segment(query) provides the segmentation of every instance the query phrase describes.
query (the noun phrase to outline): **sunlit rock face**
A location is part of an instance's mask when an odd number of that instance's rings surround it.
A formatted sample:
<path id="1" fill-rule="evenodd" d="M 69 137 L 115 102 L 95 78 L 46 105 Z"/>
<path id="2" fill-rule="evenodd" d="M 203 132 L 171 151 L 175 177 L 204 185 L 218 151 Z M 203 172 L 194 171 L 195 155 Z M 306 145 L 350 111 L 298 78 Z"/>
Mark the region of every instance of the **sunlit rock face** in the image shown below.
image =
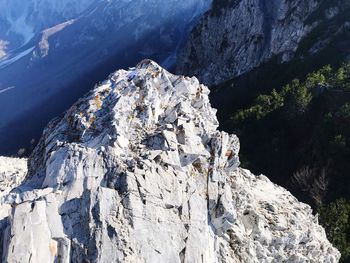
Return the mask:
<path id="1" fill-rule="evenodd" d="M 0 234 L 0 261 L 2 262 L 3 247 L 3 243 L 4 233 L 8 225 L 8 217 L 11 211 L 11 205 L 3 202 L 3 198 L 14 188 L 20 184 L 24 179 L 26 175 L 27 171 L 27 159 L 23 159 L 3 157 L 0 156 Z"/>
<path id="2" fill-rule="evenodd" d="M 207 87 L 200 84 L 196 78 L 172 75 L 152 61 L 146 60 L 129 70 L 122 70 L 115 72 L 72 106 L 63 117 L 52 120 L 45 130 L 39 144 L 29 160 L 29 171 L 24 181 L 10 193 L 3 196 L 0 204 L 12 206 L 6 218 L 1 236 L 4 249 L 0 255 L 4 262 L 112 262 L 327 262 L 338 262 L 340 254 L 328 241 L 323 229 L 312 214 L 310 207 L 297 201 L 288 191 L 271 183 L 265 176 L 253 176 L 249 171 L 239 168 L 239 142 L 237 137 L 217 130 L 218 124 L 214 109 L 210 106 Z"/>
<path id="3" fill-rule="evenodd" d="M 5 157 L 1 157 L 0 155 L 0 196 L 3 195 L 8 194 L 12 189 L 20 184 L 23 180 L 27 172 L 27 159 L 11 158 Z"/>

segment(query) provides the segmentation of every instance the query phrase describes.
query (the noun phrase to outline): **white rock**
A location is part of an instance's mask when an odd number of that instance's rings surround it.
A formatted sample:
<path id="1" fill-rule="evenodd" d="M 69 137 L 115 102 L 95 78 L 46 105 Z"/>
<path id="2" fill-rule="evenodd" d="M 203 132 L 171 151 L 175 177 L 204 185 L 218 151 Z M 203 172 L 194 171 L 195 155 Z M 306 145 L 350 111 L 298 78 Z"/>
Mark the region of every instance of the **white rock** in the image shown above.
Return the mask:
<path id="1" fill-rule="evenodd" d="M 338 262 L 340 254 L 327 240 L 324 231 L 312 214 L 310 207 L 297 201 L 288 191 L 273 184 L 265 176 L 256 177 L 248 171 L 238 168 L 239 141 L 236 136 L 217 131 L 218 123 L 208 98 L 209 90 L 195 79 L 189 79 L 172 75 L 150 61 L 144 61 L 131 71 L 119 71 L 111 75 L 110 79 L 78 101 L 61 119 L 53 120 L 45 130 L 42 138 L 29 161 L 29 172 L 26 181 L 4 199 L 14 207 L 3 226 L 7 229 L 1 235 L 4 245 L 0 255 L 3 262 L 206 262 Z M 96 108 L 96 97 L 100 101 Z"/>
<path id="2" fill-rule="evenodd" d="M 24 179 L 27 172 L 27 159 L 12 158 L 4 157 L 0 157 L 0 263 L 1 261 L 1 256 L 3 253 L 4 233 L 6 229 L 8 224 L 9 224 L 8 219 L 11 209 L 11 205 L 5 202 L 5 198 L 8 193 L 14 188 L 20 184 Z"/>
<path id="3" fill-rule="evenodd" d="M 2 195 L 6 194 L 21 182 L 24 178 L 27 172 L 27 159 L 11 158 L 5 157 L 1 157 L 0 155 L 0 199 Z"/>

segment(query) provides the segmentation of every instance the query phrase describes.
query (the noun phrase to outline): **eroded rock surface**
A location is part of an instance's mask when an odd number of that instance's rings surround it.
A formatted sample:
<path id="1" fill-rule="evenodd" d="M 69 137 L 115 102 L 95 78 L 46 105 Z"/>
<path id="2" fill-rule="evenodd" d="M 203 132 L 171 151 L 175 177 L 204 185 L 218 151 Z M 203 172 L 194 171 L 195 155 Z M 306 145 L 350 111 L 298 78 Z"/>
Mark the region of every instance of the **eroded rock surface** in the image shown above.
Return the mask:
<path id="1" fill-rule="evenodd" d="M 20 184 L 23 180 L 27 172 L 27 159 L 12 158 L 4 157 L 0 157 L 0 262 L 2 262 L 1 258 L 3 246 L 3 240 L 4 236 L 3 234 L 8 224 L 7 220 L 11 210 L 10 204 L 5 204 L 2 200 L 11 190 Z"/>
<path id="2" fill-rule="evenodd" d="M 13 188 L 21 183 L 25 176 L 27 172 L 27 159 L 25 159 L 2 157 L 0 155 L 0 197 L 10 192 Z"/>
<path id="3" fill-rule="evenodd" d="M 194 78 L 172 75 L 151 61 L 143 61 L 134 69 L 118 71 L 80 100 L 60 119 L 53 120 L 46 129 L 40 142 L 29 161 L 29 171 L 24 183 L 0 201 L 13 207 L 7 222 L 6 231 L 2 233 L 4 240 L 3 262 L 90 262 L 288 262 L 337 262 L 340 256 L 328 241 L 324 232 L 311 212 L 310 207 L 297 201 L 288 191 L 273 184 L 264 176 L 255 176 L 239 167 L 239 142 L 237 137 L 217 130 L 218 124 L 214 110 L 210 105 L 208 97 L 209 90 Z"/>
<path id="4" fill-rule="evenodd" d="M 318 2 L 313 0 L 277 0 L 273 1 L 263 0 L 228 0 L 226 1 L 215 1 L 217 6 L 222 5 L 221 10 L 219 6 L 207 13 L 193 31 L 183 51 L 178 60 L 178 72 L 197 76 L 204 84 L 217 84 L 245 73 L 273 58 L 281 62 L 290 61 L 304 36 L 308 34 L 315 25 L 306 23 L 308 17 L 317 7 Z"/>

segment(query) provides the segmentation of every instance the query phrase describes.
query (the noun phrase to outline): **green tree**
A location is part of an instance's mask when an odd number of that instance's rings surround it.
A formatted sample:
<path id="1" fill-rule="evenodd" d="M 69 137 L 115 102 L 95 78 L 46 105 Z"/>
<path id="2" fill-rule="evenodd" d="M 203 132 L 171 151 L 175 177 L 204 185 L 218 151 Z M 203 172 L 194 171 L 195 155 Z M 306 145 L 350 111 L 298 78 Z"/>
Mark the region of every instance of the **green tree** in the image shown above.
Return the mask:
<path id="1" fill-rule="evenodd" d="M 310 88 L 308 82 L 302 83 L 297 79 L 296 79 L 292 81 L 292 83 L 283 88 L 282 93 L 285 98 L 286 103 L 285 101 L 287 116 L 289 118 L 293 118 L 298 116 L 304 113 L 312 99 L 312 96 Z"/>
<path id="2" fill-rule="evenodd" d="M 345 200 L 341 198 L 327 205 L 323 206 L 319 209 L 320 221 L 321 225 L 325 228 L 327 235 L 328 239 L 338 248 L 342 255 L 342 261 L 344 262 L 350 255 L 350 244 L 347 239 L 347 235 L 349 234 L 350 226 L 349 222 L 350 210 L 350 203 Z"/>
<path id="3" fill-rule="evenodd" d="M 323 225 L 330 240 L 341 252 L 343 256 L 343 262 L 350 262 L 350 226 L 349 221 L 350 205 L 346 200 L 350 200 L 350 178 L 348 174 L 350 167 L 350 64 L 345 64 L 336 70 L 326 66 L 315 72 L 308 74 L 304 82 L 296 79 L 284 87 L 273 89 L 270 93 L 257 96 L 252 104 L 245 108 L 238 110 L 231 119 L 231 126 L 233 131 L 240 136 L 241 144 L 241 157 L 246 168 L 254 172 L 267 174 L 275 182 L 287 187 L 301 200 L 308 203 L 315 209 L 319 211 L 320 221 Z M 310 172 L 304 169 L 306 167 L 311 167 Z M 337 201 L 326 205 L 333 200 Z"/>

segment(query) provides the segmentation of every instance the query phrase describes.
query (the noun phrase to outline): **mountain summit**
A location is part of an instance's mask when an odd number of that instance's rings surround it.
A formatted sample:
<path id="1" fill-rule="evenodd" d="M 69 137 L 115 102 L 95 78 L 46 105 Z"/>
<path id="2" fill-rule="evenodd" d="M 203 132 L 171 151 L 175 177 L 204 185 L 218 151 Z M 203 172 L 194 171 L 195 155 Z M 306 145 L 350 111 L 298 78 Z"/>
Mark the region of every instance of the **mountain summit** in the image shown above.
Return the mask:
<path id="1" fill-rule="evenodd" d="M 286 190 L 273 184 L 264 176 L 254 176 L 249 171 L 239 168 L 239 142 L 237 137 L 217 130 L 218 122 L 208 99 L 208 88 L 200 84 L 197 79 L 172 75 L 150 60 L 145 60 L 129 71 L 121 70 L 114 73 L 71 107 L 62 118 L 57 118 L 50 122 L 29 161 L 29 169 L 24 181 L 10 193 L 0 198 L 0 214 L 6 214 L 1 218 L 0 256 L 3 262 L 96 262 L 308 262 L 337 262 L 341 254 L 327 241 L 324 229 L 320 227 L 309 206 L 299 202 Z M 6 215 L 10 205 L 12 210 Z"/>

